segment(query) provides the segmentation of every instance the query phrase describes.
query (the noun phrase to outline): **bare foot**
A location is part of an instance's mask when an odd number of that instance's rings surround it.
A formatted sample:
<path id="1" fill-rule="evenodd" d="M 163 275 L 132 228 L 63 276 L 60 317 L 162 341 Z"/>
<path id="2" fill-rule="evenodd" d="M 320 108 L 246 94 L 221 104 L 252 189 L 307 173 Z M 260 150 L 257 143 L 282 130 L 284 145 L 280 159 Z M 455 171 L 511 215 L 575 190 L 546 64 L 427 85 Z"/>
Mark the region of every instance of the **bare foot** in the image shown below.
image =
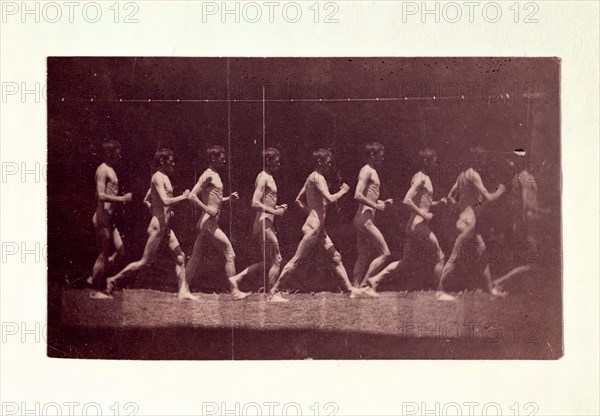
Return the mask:
<path id="1" fill-rule="evenodd" d="M 507 296 L 508 294 L 508 292 L 504 291 L 501 286 L 496 286 L 491 290 L 490 294 L 495 297 L 499 297 L 503 298 Z"/>
<path id="2" fill-rule="evenodd" d="M 440 301 L 442 301 L 451 302 L 456 301 L 456 297 L 451 295 L 447 293 L 442 291 L 439 291 L 435 293 L 436 298 Z"/>
<path id="3" fill-rule="evenodd" d="M 232 290 L 233 299 L 236 300 L 242 300 L 246 298 L 251 295 L 251 292 L 244 292 L 236 288 L 237 289 Z"/>
<path id="4" fill-rule="evenodd" d="M 365 293 L 365 288 L 354 288 L 350 289 L 350 299 L 369 298 L 373 297 L 369 295 L 370 294 Z"/>
<path id="5" fill-rule="evenodd" d="M 277 293 L 271 295 L 270 299 L 269 297 L 269 302 L 276 303 L 285 303 L 291 301 L 288 299 L 284 298 L 281 294 L 277 292 Z"/>
<path id="6" fill-rule="evenodd" d="M 367 287 L 363 289 L 363 294 L 369 297 L 375 298 L 381 296 L 375 291 L 374 287 Z"/>
<path id="7" fill-rule="evenodd" d="M 113 299 L 113 297 L 109 295 L 99 291 L 94 291 L 90 292 L 90 298 L 93 299 L 100 300 L 109 299 Z"/>
<path id="8" fill-rule="evenodd" d="M 190 292 L 185 292 L 183 293 L 178 293 L 178 299 L 183 300 L 192 300 L 197 301 L 201 299 Z"/>

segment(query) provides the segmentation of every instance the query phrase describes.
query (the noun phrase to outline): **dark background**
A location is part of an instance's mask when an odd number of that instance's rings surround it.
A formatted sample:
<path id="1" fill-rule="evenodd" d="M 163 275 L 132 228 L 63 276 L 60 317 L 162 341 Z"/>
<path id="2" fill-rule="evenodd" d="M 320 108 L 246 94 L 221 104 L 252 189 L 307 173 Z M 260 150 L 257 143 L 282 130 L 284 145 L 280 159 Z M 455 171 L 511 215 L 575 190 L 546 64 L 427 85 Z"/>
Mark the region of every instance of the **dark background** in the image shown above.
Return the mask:
<path id="1" fill-rule="evenodd" d="M 121 193 L 133 192 L 135 200 L 118 210 L 117 224 L 124 238 L 128 261 L 141 257 L 150 215 L 141 202 L 150 182 L 152 157 L 159 147 L 170 147 L 176 154 L 176 171 L 172 179 L 176 196 L 193 185 L 206 166 L 203 155 L 207 145 L 220 144 L 228 150 L 229 169 L 222 173 L 226 194 L 237 190 L 242 198 L 221 212 L 221 226 L 231 239 L 237 254 L 238 271 L 254 261 L 253 244 L 249 244 L 254 213 L 250 207 L 255 177 L 262 167 L 263 129 L 263 84 L 265 88 L 265 145 L 280 148 L 283 164 L 278 176 L 279 202 L 291 205 L 311 169 L 310 152 L 317 147 L 331 148 L 343 179 L 353 188 L 364 160 L 360 149 L 365 142 L 378 141 L 386 146 L 386 162 L 380 172 L 383 198 L 394 197 L 398 203 L 378 216 L 378 222 L 395 256 L 400 255 L 408 212 L 400 203 L 418 166 L 415 155 L 425 145 L 438 150 L 440 170 L 434 179 L 435 200 L 447 194 L 458 173 L 458 165 L 470 161 L 469 147 L 477 142 L 492 150 L 509 152 L 516 148 L 527 149 L 537 177 L 541 204 L 551 209 L 542 244 L 545 275 L 540 278 L 560 295 L 561 259 L 560 204 L 560 61 L 552 58 L 112 58 L 48 58 L 48 262 L 50 283 L 79 281 L 89 275 L 97 252 L 91 219 L 96 205 L 94 171 L 102 159 L 102 141 L 113 138 L 122 144 L 123 161 L 117 169 Z M 355 258 L 355 234 L 351 225 L 356 205 L 350 195 L 330 210 L 327 227 L 351 276 Z M 343 285 L 332 276 L 326 260 L 315 251 L 315 261 L 291 279 L 288 288 L 295 290 L 339 290 Z M 127 284 L 176 291 L 172 261 L 166 256 Z M 292 257 L 300 238 L 304 215 L 293 207 L 277 224 L 284 262 Z M 192 290 L 215 291 L 227 289 L 222 260 L 214 251 L 206 259 L 202 275 L 192 282 Z M 189 254 L 194 240 L 194 227 L 200 212 L 184 202 L 176 208 L 174 228 L 184 251 Z M 454 240 L 454 214 L 439 211 L 432 224 L 448 257 Z M 413 271 L 404 279 L 388 279 L 388 289 L 422 289 L 424 273 Z M 498 224 L 509 224 L 511 216 L 498 205 L 491 218 Z M 499 181 L 493 172 L 483 178 L 492 191 Z M 508 267 L 503 260 L 491 266 L 496 276 Z M 243 289 L 257 290 L 261 283 L 256 279 L 248 281 Z M 497 156 L 503 179 L 513 175 Z M 468 277 L 458 276 L 459 287 L 472 283 Z"/>

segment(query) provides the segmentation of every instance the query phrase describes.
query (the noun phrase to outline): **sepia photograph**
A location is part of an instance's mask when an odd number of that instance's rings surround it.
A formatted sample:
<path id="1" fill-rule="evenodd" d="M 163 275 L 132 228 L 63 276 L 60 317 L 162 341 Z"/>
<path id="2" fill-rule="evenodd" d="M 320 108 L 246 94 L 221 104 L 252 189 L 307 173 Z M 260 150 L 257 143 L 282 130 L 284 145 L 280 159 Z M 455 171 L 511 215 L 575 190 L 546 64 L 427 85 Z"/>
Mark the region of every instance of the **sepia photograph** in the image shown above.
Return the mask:
<path id="1" fill-rule="evenodd" d="M 79 359 L 178 360 L 297 360 L 430 359 L 557 360 L 563 356 L 563 260 L 561 194 L 561 59 L 556 57 L 305 57 L 285 58 L 113 57 L 48 57 L 47 62 L 47 171 L 48 357 Z"/>

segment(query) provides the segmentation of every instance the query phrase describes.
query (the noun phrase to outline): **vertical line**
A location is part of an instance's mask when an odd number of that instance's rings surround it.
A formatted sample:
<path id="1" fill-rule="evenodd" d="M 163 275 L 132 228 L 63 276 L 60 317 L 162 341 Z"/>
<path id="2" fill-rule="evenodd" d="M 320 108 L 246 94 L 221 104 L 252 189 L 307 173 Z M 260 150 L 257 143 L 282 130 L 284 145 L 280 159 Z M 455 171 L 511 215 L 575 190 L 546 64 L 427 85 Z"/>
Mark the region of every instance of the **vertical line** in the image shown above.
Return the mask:
<path id="1" fill-rule="evenodd" d="M 228 150 L 227 148 L 228 156 L 228 174 L 229 188 L 230 194 L 232 185 L 231 180 L 231 112 L 230 89 L 230 62 L 228 57 L 226 63 L 226 73 L 227 77 L 226 81 L 227 95 L 227 117 L 228 131 L 227 135 L 228 141 Z M 235 335 L 234 326 L 231 326 L 231 359 L 233 360 L 235 357 Z M 229 212 L 230 240 L 233 240 L 232 227 L 232 216 L 233 204 L 230 198 L 229 203 Z"/>
<path id="2" fill-rule="evenodd" d="M 265 119 L 266 121 L 265 110 L 265 88 L 263 84 L 262 91 L 262 152 L 263 172 L 267 173 L 266 172 L 266 160 L 265 156 L 266 134 L 266 126 Z M 265 221 L 263 219 L 262 224 L 263 252 L 263 285 L 265 289 L 265 296 L 267 296 L 268 267 L 266 259 L 266 246 L 267 242 L 265 233 L 266 231 Z M 264 192 L 263 194 L 263 200 L 264 198 Z M 266 192 L 266 189 L 263 191 Z"/>
<path id="3" fill-rule="evenodd" d="M 231 111 L 230 88 L 230 62 L 228 57 L 227 59 L 227 113 L 228 131 L 227 135 L 228 139 L 228 158 L 228 172 L 229 192 L 232 193 L 231 168 L 232 164 L 231 157 Z M 233 218 L 233 202 L 230 198 L 229 203 L 229 215 L 230 239 L 233 240 L 233 230 L 232 226 Z"/>

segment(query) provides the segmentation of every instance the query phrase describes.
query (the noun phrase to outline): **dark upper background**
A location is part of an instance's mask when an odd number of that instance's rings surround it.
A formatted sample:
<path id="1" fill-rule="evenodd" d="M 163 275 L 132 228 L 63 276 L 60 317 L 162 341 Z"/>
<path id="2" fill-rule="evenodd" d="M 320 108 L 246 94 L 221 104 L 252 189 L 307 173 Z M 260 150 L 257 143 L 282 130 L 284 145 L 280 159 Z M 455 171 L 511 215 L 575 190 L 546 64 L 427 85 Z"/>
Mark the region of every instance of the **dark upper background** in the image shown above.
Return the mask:
<path id="1" fill-rule="evenodd" d="M 176 154 L 176 171 L 172 179 L 177 195 L 193 185 L 206 165 L 203 155 L 207 145 L 222 144 L 229 153 L 229 169 L 223 173 L 226 193 L 237 190 L 242 198 L 222 213 L 221 224 L 236 249 L 238 270 L 252 262 L 252 244 L 248 244 L 254 212 L 249 207 L 255 177 L 262 167 L 263 111 L 262 93 L 265 85 L 265 142 L 282 150 L 282 167 L 278 178 L 279 202 L 291 205 L 311 167 L 310 152 L 317 147 L 331 148 L 344 180 L 353 188 L 362 163 L 361 145 L 368 141 L 379 141 L 386 146 L 386 163 L 381 170 L 383 198 L 394 197 L 399 204 L 377 217 L 379 223 L 394 253 L 399 253 L 408 212 L 400 203 L 418 166 L 414 154 L 425 145 L 437 149 L 441 168 L 434 185 L 436 199 L 447 194 L 455 178 L 457 164 L 469 161 L 468 147 L 479 142 L 491 150 L 508 151 L 517 148 L 528 148 L 532 163 L 538 171 L 541 202 L 552 209 L 552 225 L 548 229 L 555 246 L 548 248 L 560 258 L 560 116 L 559 112 L 560 62 L 549 58 L 100 58 L 48 58 L 48 228 L 50 280 L 77 279 L 89 273 L 96 253 L 91 220 L 95 206 L 94 170 L 102 160 L 101 142 L 110 137 L 122 143 L 123 161 L 117 169 L 121 192 L 134 192 L 134 201 L 119 211 L 118 222 L 130 260 L 141 256 L 149 216 L 141 201 L 149 184 L 153 154 L 160 147 L 170 147 Z M 350 196 L 339 203 L 340 213 L 328 217 L 328 230 L 342 254 L 350 275 L 355 257 L 355 241 L 351 221 L 356 205 Z M 285 261 L 291 257 L 301 236 L 302 214 L 293 208 L 277 224 Z M 186 203 L 177 207 L 174 228 L 185 252 L 190 253 L 198 212 Z M 300 288 L 308 282 L 310 289 L 336 289 L 340 283 L 327 277 L 326 262 L 317 261 L 291 285 Z M 213 253 L 201 278 L 192 283 L 196 289 L 213 289 L 225 287 L 221 260 Z M 447 256 L 451 251 L 453 218 L 442 212 L 433 221 Z M 160 263 L 137 281 L 153 287 L 175 287 L 175 280 L 163 277 Z M 493 168 L 486 179 L 488 186 L 495 186 Z M 230 97 L 230 126 L 228 130 L 227 89 Z M 541 170 L 542 161 L 550 161 L 550 168 Z M 497 221 L 510 221 L 501 215 Z"/>

